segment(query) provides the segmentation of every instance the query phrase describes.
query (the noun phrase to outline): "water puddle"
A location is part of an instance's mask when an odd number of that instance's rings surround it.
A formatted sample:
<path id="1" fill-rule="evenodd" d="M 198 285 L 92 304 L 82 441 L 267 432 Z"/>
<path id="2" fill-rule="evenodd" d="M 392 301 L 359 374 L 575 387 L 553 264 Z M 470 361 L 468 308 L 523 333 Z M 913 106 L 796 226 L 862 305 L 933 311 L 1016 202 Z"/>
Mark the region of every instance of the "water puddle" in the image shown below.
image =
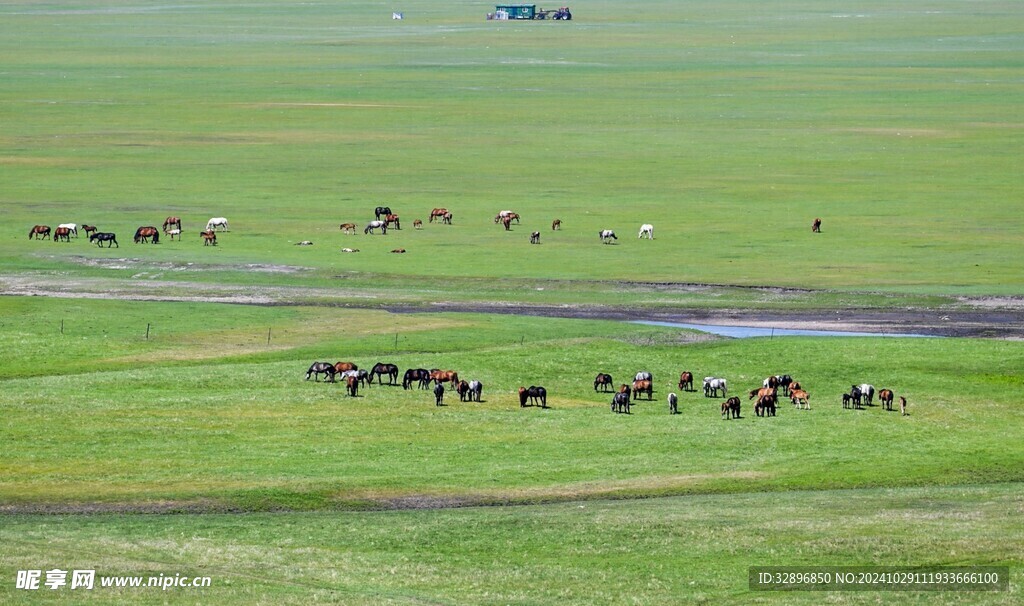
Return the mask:
<path id="1" fill-rule="evenodd" d="M 727 325 L 718 325 L 683 323 L 656 321 L 634 321 L 630 323 L 647 325 L 689 329 L 734 338 L 770 337 L 775 336 L 826 336 L 849 337 L 880 337 L 903 338 L 942 338 L 932 335 L 909 333 L 877 333 L 846 331 L 772 328 L 754 327 Z"/>

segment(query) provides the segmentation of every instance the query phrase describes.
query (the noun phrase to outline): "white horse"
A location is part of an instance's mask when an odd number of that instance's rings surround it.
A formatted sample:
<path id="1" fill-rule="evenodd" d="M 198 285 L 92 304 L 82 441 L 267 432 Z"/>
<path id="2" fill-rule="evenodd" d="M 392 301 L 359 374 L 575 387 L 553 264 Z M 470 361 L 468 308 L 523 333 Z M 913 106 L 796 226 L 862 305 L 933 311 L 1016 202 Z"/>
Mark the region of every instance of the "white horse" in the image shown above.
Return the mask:
<path id="1" fill-rule="evenodd" d="M 653 379 L 652 374 L 647 371 L 640 371 L 636 373 L 634 380 L 637 381 L 644 381 L 642 380 L 652 381 Z"/>
<path id="2" fill-rule="evenodd" d="M 875 389 L 873 385 L 867 384 L 860 384 L 859 387 L 862 393 L 862 397 L 864 401 L 866 401 L 867 405 L 871 405 L 875 394 Z"/>
<path id="3" fill-rule="evenodd" d="M 648 239 L 653 239 L 653 233 L 654 227 L 650 224 L 643 224 L 640 229 L 638 234 L 638 238 L 642 238 L 646 235 Z"/>
<path id="4" fill-rule="evenodd" d="M 673 393 L 669 393 L 667 400 L 670 414 L 678 414 L 678 398 L 677 394 Z"/>
<path id="5" fill-rule="evenodd" d="M 703 383 L 704 392 L 706 397 L 718 397 L 718 391 L 722 390 L 722 397 L 727 397 L 727 383 L 725 378 L 705 377 Z"/>
<path id="6" fill-rule="evenodd" d="M 375 229 L 381 229 L 382 233 L 386 235 L 387 231 L 387 221 L 376 220 L 369 222 L 364 230 L 364 234 L 372 234 Z"/>
<path id="7" fill-rule="evenodd" d="M 609 244 L 611 239 L 617 240 L 617 236 L 613 230 L 602 230 L 599 234 L 600 239 L 602 243 Z"/>
<path id="8" fill-rule="evenodd" d="M 222 217 L 216 217 L 209 220 L 206 226 L 206 230 L 209 231 L 214 230 L 214 228 L 220 227 L 225 231 L 229 231 L 228 222 L 226 218 Z"/>
<path id="9" fill-rule="evenodd" d="M 58 224 L 58 229 L 63 228 L 67 228 L 70 232 L 74 234 L 77 239 L 78 235 L 77 228 L 77 223 L 64 223 L 59 225 Z"/>
<path id="10" fill-rule="evenodd" d="M 174 229 L 167 230 L 166 235 L 168 235 L 170 240 L 173 240 L 176 235 L 180 242 L 181 236 L 181 229 L 176 228 Z"/>

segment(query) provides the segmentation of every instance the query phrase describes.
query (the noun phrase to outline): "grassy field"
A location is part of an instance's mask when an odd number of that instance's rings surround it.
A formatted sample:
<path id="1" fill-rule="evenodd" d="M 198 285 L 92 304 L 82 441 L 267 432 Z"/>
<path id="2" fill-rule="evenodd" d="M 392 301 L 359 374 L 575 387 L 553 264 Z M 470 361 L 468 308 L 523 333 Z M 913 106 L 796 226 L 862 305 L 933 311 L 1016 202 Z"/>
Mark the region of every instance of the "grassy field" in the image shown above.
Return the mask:
<path id="1" fill-rule="evenodd" d="M 0 11 L 0 68 L 5 75 L 0 161 L 4 173 L 0 257 L 6 270 L 130 278 L 143 270 L 210 268 L 194 279 L 248 283 L 247 264 L 305 266 L 304 284 L 337 285 L 336 276 L 356 272 L 378 284 L 417 281 L 438 287 L 436 277 L 583 280 L 633 279 L 938 294 L 1022 294 L 1024 285 L 1017 254 L 1024 230 L 1018 197 L 1024 183 L 1017 167 L 1020 133 L 1022 23 L 1014 3 L 941 0 L 920 8 L 883 2 L 702 2 L 588 3 L 573 22 L 484 22 L 488 3 L 462 2 L 407 7 L 405 21 L 394 21 L 380 3 L 185 2 L 166 7 L 107 1 L 83 6 L 36 2 L 7 3 Z M 32 224 L 90 223 L 120 234 L 121 250 L 24 241 Z M 384 237 L 342 237 L 336 226 L 345 220 L 365 224 L 377 204 L 391 205 L 407 227 Z M 185 218 L 186 240 L 147 248 L 129 244 L 133 231 L 174 214 Z M 201 248 L 197 232 L 210 216 L 229 216 L 233 229 L 215 250 Z M 409 223 L 439 205 L 453 209 L 455 225 L 411 231 Z M 501 208 L 517 209 L 525 221 L 507 234 L 491 220 Z M 656 224 L 655 242 L 636 242 L 635 231 L 643 221 Z M 621 238 L 617 246 L 599 246 L 597 231 L 616 228 Z M 824 233 L 813 238 L 808 227 L 815 216 L 824 218 Z M 528 233 L 542 230 L 542 246 L 528 246 Z M 132 269 L 104 260 L 139 257 Z M 562 233 L 548 229 L 555 216 L 564 220 Z M 360 255 L 339 255 L 340 246 L 360 248 Z M 548 289 L 572 292 L 573 286 L 553 282 Z M 317 244 L 309 249 L 291 245 L 307 238 Z M 448 290 L 463 291 L 468 283 L 456 280 Z M 270 273 L 264 282 L 295 279 Z"/>

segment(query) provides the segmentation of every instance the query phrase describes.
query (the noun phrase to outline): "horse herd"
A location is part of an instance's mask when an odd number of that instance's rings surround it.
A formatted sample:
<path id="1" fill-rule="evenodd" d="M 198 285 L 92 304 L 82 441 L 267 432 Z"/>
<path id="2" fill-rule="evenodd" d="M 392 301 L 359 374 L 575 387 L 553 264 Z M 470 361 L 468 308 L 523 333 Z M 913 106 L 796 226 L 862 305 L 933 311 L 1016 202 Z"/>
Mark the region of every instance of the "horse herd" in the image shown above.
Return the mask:
<path id="1" fill-rule="evenodd" d="M 36 225 L 29 231 L 29 239 L 45 239 L 50 238 L 54 242 L 70 242 L 71 235 L 77 238 L 79 225 L 75 223 L 62 223 L 54 231 L 47 225 Z M 89 237 L 89 243 L 95 242 L 98 247 L 103 247 L 103 243 L 107 243 L 107 247 L 120 247 L 114 232 L 102 232 L 94 225 L 82 224 L 81 228 Z M 214 217 L 207 222 L 206 229 L 199 233 L 205 245 L 217 245 L 216 231 L 228 231 L 228 223 L 225 217 Z M 143 243 L 159 244 L 161 231 L 154 226 L 139 226 L 135 232 L 133 239 L 136 244 Z M 162 233 L 172 241 L 176 236 L 180 242 L 182 232 L 181 219 L 174 216 L 168 216 L 162 224 Z"/>
<path id="2" fill-rule="evenodd" d="M 395 364 L 377 363 L 368 371 L 351 362 L 314 362 L 306 372 L 305 380 L 319 381 L 322 374 L 325 382 L 344 382 L 349 396 L 357 397 L 360 386 L 371 386 L 375 378 L 380 386 L 385 384 L 397 386 L 399 370 Z M 436 406 L 443 406 L 445 384 L 459 395 L 461 402 L 481 402 L 483 384 L 478 380 L 465 381 L 453 370 L 410 368 L 404 374 L 401 384 L 404 390 L 419 389 L 432 391 Z M 762 381 L 762 386 L 748 391 L 748 401 L 754 401 L 754 412 L 757 417 L 775 417 L 780 396 L 789 399 L 795 409 L 810 410 L 810 394 L 789 375 L 770 375 Z M 611 411 L 618 414 L 631 414 L 631 407 L 645 395 L 647 401 L 653 401 L 654 379 L 650 371 L 638 371 L 630 384 L 623 383 L 616 388 L 612 375 L 602 372 L 594 376 L 593 387 L 595 392 L 614 392 L 610 403 Z M 727 398 L 720 405 L 721 416 L 724 420 L 741 418 L 742 402 L 741 397 L 728 395 L 728 382 L 725 378 L 710 376 L 703 379 L 704 398 Z M 872 405 L 875 389 L 870 384 L 852 385 L 850 394 L 843 394 L 843 408 L 859 408 Z M 520 407 L 537 406 L 547 409 L 547 391 L 544 386 L 518 387 Z M 676 385 L 681 392 L 696 392 L 693 372 L 683 370 Z M 892 411 L 894 393 L 889 388 L 877 391 L 883 409 Z M 667 397 L 669 414 L 679 414 L 679 394 L 672 392 Z M 901 414 L 907 415 L 907 401 L 902 395 L 899 399 Z"/>

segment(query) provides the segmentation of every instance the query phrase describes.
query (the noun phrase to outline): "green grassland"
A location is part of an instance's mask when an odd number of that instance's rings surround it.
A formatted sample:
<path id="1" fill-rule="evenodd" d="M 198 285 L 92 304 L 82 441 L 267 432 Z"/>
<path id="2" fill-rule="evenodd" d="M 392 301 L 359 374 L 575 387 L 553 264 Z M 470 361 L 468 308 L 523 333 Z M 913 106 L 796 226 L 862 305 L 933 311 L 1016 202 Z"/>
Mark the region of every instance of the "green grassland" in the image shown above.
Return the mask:
<path id="1" fill-rule="evenodd" d="M 921 7 L 890 6 L 887 2 L 832 3 L 694 2 L 589 2 L 572 22 L 485 22 L 486 3 L 462 1 L 406 8 L 407 19 L 395 22 L 380 3 L 182 3 L 144 8 L 124 1 L 77 5 L 21 1 L 2 8 L 0 166 L 4 172 L 0 257 L 6 270 L 130 277 L 137 272 L 95 267 L 87 262 L 130 255 L 152 265 L 218 269 L 195 279 L 248 283 L 247 263 L 307 266 L 303 284 L 336 285 L 335 275 L 359 272 L 381 285 L 443 277 L 589 281 L 625 279 L 935 294 L 1021 294 L 1024 282 L 1017 256 L 1024 231 L 1020 202 L 1021 21 L 1015 3 L 944 0 Z M 95 224 L 120 234 L 121 250 L 24 241 L 29 226 L 67 221 Z M 345 220 L 364 224 L 379 203 L 398 210 L 407 228 L 384 237 L 343 237 L 336 227 Z M 173 214 L 185 218 L 186 240 L 147 248 L 129 244 L 134 229 Z M 233 229 L 214 250 L 200 246 L 197 231 L 210 216 L 229 216 Z M 454 226 L 409 230 L 409 223 L 441 205 L 454 211 Z M 507 234 L 491 218 L 503 208 L 517 209 L 525 221 Z M 642 221 L 656 224 L 656 241 L 637 243 L 634 233 Z M 597 230 L 617 229 L 618 246 L 599 246 Z M 824 233 L 812 238 L 809 227 L 813 216 L 824 217 Z M 543 230 L 542 246 L 527 246 L 528 233 Z M 472 283 L 452 280 L 448 291 L 472 290 Z M 548 230 L 554 217 L 564 220 L 562 233 Z M 339 255 L 340 246 L 360 248 L 360 255 Z M 307 238 L 317 243 L 310 249 L 291 245 Z M 295 280 L 272 273 L 261 281 Z M 550 290 L 574 288 L 554 281 Z"/>

